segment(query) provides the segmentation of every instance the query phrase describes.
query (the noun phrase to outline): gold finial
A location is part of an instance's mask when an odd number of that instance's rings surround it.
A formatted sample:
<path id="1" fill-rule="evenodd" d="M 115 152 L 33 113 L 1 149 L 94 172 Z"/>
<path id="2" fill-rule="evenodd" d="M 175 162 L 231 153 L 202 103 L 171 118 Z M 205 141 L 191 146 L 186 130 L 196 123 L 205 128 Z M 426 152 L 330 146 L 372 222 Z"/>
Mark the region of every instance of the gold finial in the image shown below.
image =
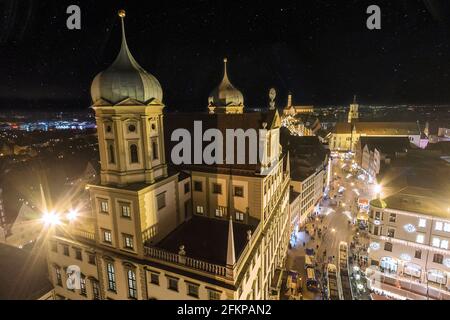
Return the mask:
<path id="1" fill-rule="evenodd" d="M 223 60 L 224 63 L 227 63 L 227 59 L 226 56 Z"/>
<path id="2" fill-rule="evenodd" d="M 118 16 L 121 18 L 124 18 L 126 15 L 126 11 L 122 9 L 121 8 L 118 12 Z"/>

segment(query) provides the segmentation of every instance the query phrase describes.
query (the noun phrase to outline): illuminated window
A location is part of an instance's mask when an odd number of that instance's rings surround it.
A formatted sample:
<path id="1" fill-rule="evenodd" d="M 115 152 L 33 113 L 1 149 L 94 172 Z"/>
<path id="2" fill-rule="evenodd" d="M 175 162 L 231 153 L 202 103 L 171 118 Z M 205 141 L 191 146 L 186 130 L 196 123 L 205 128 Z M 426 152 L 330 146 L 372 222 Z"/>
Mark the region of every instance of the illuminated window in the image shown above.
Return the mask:
<path id="1" fill-rule="evenodd" d="M 218 207 L 217 209 L 216 207 L 215 216 L 218 217 L 222 217 L 224 216 L 226 212 L 226 208 L 224 207 Z"/>
<path id="2" fill-rule="evenodd" d="M 112 237 L 111 232 L 112 231 L 103 229 L 103 241 L 107 243 L 112 243 Z"/>
<path id="3" fill-rule="evenodd" d="M 202 206 L 197 206 L 196 210 L 197 214 L 203 214 L 204 212 L 204 207 Z"/>
<path id="4" fill-rule="evenodd" d="M 126 204 L 120 204 L 121 206 L 121 213 L 122 217 L 129 218 L 131 217 L 131 209 L 130 205 Z"/>
<path id="5" fill-rule="evenodd" d="M 444 231 L 446 232 L 450 232 L 450 223 L 445 223 L 444 226 Z"/>
<path id="6" fill-rule="evenodd" d="M 109 211 L 108 201 L 106 200 L 100 200 L 100 212 L 103 213 L 108 213 Z"/>
<path id="7" fill-rule="evenodd" d="M 93 279 L 94 280 L 91 280 L 93 296 L 94 301 L 95 300 L 100 300 L 100 288 L 99 283 L 98 281 Z"/>
<path id="8" fill-rule="evenodd" d="M 80 294 L 84 296 L 88 295 L 87 294 L 86 289 L 86 279 L 83 275 L 80 279 Z"/>
<path id="9" fill-rule="evenodd" d="M 443 227 L 443 223 L 439 221 L 438 220 L 435 224 L 435 230 L 438 231 L 442 231 Z"/>
<path id="10" fill-rule="evenodd" d="M 137 297 L 137 290 L 136 275 L 134 271 L 130 270 L 129 269 L 127 273 L 128 283 L 128 294 L 130 298 L 136 299 Z"/>
<path id="11" fill-rule="evenodd" d="M 236 220 L 239 221 L 243 221 L 244 219 L 244 213 L 237 211 L 236 210 L 235 217 L 236 215 Z"/>
<path id="12" fill-rule="evenodd" d="M 418 226 L 422 228 L 425 228 L 426 226 L 426 219 L 420 218 L 419 221 Z"/>
<path id="13" fill-rule="evenodd" d="M 416 242 L 418 243 L 422 243 L 423 245 L 424 241 L 425 238 L 423 234 L 418 234 L 416 238 Z"/>
<path id="14" fill-rule="evenodd" d="M 133 236 L 125 234 L 123 235 L 124 247 L 127 249 L 133 249 Z"/>
<path id="15" fill-rule="evenodd" d="M 441 246 L 440 245 L 440 239 L 436 237 L 434 237 L 432 241 L 432 246 L 437 247 Z"/>
<path id="16" fill-rule="evenodd" d="M 448 240 L 442 240 L 440 246 L 440 247 L 444 249 L 448 249 Z"/>
<path id="17" fill-rule="evenodd" d="M 116 282 L 114 266 L 112 263 L 107 263 L 107 271 L 108 285 L 108 289 L 111 291 L 116 291 Z"/>

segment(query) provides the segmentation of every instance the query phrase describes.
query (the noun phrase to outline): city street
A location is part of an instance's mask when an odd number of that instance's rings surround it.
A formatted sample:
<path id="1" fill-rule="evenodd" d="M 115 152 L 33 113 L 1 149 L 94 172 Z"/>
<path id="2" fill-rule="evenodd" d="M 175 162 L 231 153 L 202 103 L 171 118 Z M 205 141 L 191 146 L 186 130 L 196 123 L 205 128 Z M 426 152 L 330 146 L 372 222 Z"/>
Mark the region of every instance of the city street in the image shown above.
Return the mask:
<path id="1" fill-rule="evenodd" d="M 326 268 L 327 263 L 338 265 L 339 243 L 346 242 L 350 246 L 357 234 L 359 239 L 363 239 L 363 232 L 359 230 L 356 220 L 358 212 L 358 198 L 366 197 L 369 201 L 373 196 L 372 187 L 368 182 L 367 176 L 362 175 L 358 178 L 356 169 L 353 170 L 354 174 L 350 173 L 352 162 L 351 158 L 342 160 L 337 158 L 332 160 L 332 176 L 330 184 L 329 198 L 322 200 L 319 214 L 309 219 L 297 236 L 297 242 L 294 247 L 288 251 L 287 269 L 298 271 L 303 279 L 306 279 L 305 264 L 306 251 L 314 251 L 316 266 L 316 277 L 322 284 L 321 289 L 326 285 L 326 279 L 322 277 Z M 314 293 L 307 290 L 303 280 L 303 299 L 322 299 L 322 292 Z M 350 277 L 354 288 L 354 295 L 359 295 L 359 291 L 367 291 L 363 282 L 364 287 L 357 289 L 355 284 L 365 278 L 359 274 L 356 278 Z M 353 271 L 353 265 L 350 265 L 349 273 Z M 356 269 L 359 273 L 360 264 Z M 354 255 L 349 251 L 349 257 Z"/>

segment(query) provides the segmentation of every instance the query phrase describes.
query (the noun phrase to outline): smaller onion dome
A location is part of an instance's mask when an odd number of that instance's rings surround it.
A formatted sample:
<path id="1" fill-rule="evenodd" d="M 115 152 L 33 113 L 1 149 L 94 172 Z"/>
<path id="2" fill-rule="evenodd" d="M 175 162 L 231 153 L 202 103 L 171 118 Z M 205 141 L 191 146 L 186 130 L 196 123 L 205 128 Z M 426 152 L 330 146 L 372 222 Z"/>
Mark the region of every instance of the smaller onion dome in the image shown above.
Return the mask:
<path id="1" fill-rule="evenodd" d="M 208 99 L 209 105 L 217 107 L 238 106 L 243 106 L 244 102 L 244 98 L 241 92 L 231 84 L 227 74 L 227 58 L 224 58 L 224 75 L 222 80 L 218 87 L 215 88 L 211 93 Z"/>

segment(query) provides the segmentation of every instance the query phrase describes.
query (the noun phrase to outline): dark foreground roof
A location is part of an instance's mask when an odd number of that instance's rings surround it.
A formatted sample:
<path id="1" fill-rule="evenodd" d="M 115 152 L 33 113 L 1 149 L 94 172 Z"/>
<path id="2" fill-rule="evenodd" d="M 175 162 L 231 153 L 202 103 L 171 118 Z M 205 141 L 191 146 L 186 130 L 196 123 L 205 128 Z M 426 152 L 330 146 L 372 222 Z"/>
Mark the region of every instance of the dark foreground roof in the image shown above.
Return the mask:
<path id="1" fill-rule="evenodd" d="M 408 137 L 361 137 L 360 142 L 362 147 L 367 146 L 370 151 L 376 149 L 381 153 L 390 155 L 399 152 L 405 152 L 409 149 L 411 145 Z"/>
<path id="2" fill-rule="evenodd" d="M 157 247 L 173 253 L 178 253 L 181 245 L 185 245 L 186 256 L 207 262 L 224 266 L 226 265 L 227 248 L 228 238 L 228 220 L 223 220 L 194 216 L 193 218 L 184 223 L 155 245 Z M 247 243 L 247 231 L 251 229 L 252 233 L 256 228 L 256 224 L 254 225 L 233 222 L 233 227 L 235 247 L 235 255 L 237 260 L 245 247 Z"/>
<path id="3" fill-rule="evenodd" d="M 53 289 L 48 277 L 47 266 L 44 256 L 38 257 L 27 251 L 8 245 L 0 244 L 0 300 L 33 300 L 41 297 L 48 292 Z"/>

